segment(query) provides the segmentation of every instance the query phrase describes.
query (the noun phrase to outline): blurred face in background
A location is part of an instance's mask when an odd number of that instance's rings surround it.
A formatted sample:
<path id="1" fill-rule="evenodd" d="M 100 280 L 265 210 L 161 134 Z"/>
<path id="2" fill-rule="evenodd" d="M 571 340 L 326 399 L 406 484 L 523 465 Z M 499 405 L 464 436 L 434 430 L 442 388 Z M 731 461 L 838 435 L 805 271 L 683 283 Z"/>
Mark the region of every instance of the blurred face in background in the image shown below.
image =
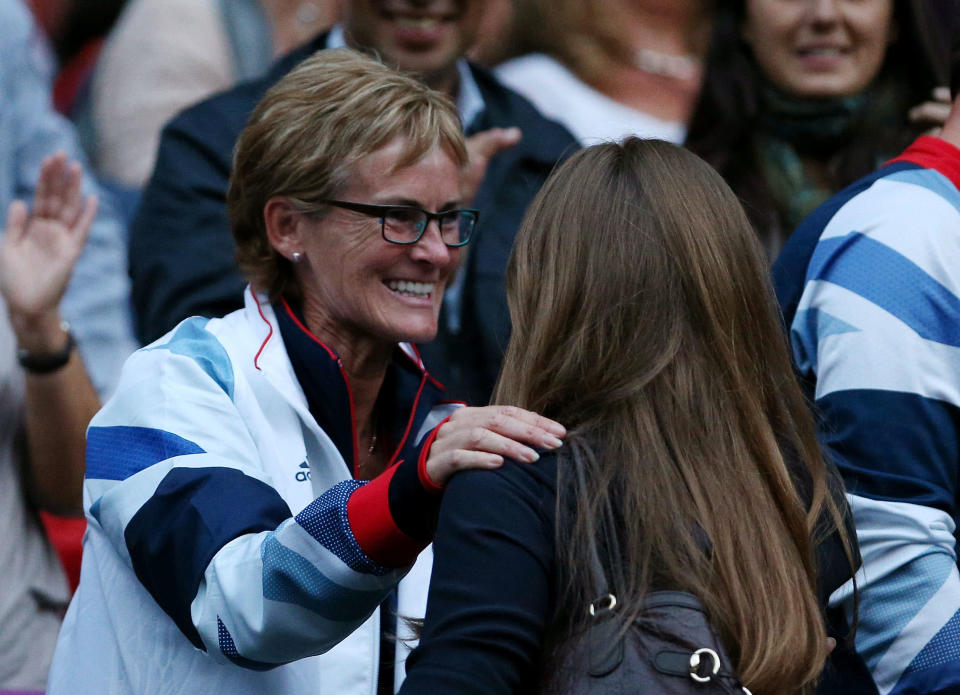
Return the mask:
<path id="1" fill-rule="evenodd" d="M 793 96 L 812 99 L 845 97 L 860 93 L 870 84 L 880 71 L 887 49 L 895 34 L 893 19 L 893 0 L 746 0 L 746 15 L 742 31 L 744 38 L 751 47 L 758 66 L 770 83 L 782 91 Z"/>
<path id="2" fill-rule="evenodd" d="M 362 49 L 375 51 L 388 63 L 405 72 L 417 74 L 431 87 L 450 93 L 457 84 L 456 61 L 474 41 L 482 9 L 482 0 L 349 0 L 344 7 L 344 27 L 348 43 Z"/>

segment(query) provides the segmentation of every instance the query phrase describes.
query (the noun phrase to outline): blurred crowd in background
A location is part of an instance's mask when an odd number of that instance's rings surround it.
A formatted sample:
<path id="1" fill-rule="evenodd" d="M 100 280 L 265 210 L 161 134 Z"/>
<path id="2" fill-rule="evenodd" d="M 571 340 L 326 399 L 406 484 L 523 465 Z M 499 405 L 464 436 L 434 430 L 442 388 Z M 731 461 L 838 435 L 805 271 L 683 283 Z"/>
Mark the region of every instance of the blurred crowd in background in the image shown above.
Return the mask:
<path id="1" fill-rule="evenodd" d="M 488 402 L 510 332 L 503 287 L 507 256 L 526 203 L 552 168 L 581 147 L 634 135 L 682 144 L 715 167 L 739 197 L 771 265 L 799 225 L 835 194 L 878 168 L 923 135 L 936 135 L 951 114 L 950 63 L 959 10 L 951 0 L 452 0 L 448 2 L 368 0 L 0 0 L 0 207 L 20 198 L 33 207 L 43 169 L 67 191 L 74 184 L 69 162 L 82 163 L 84 195 L 98 195 L 97 216 L 74 269 L 71 251 L 37 258 L 68 266 L 62 287 L 51 277 L 54 344 L 36 344 L 40 358 L 77 345 L 83 362 L 71 371 L 13 358 L 29 347 L 28 308 L 8 283 L 0 283 L 10 316 L 2 331 L 0 409 L 0 690 L 43 690 L 61 617 L 78 582 L 83 528 L 81 492 L 84 422 L 114 392 L 125 357 L 194 314 L 219 315 L 240 306 L 244 283 L 233 266 L 232 243 L 198 236 L 196 230 L 227 227 L 224 202 L 233 138 L 267 84 L 260 83 L 240 105 L 195 112 L 186 109 L 239 85 L 272 79 L 278 60 L 329 34 L 353 46 L 349 29 L 382 12 L 426 11 L 434 4 L 465 22 L 452 55 L 464 50 L 483 92 L 488 83 L 527 100 L 506 115 L 468 121 L 457 85 L 444 87 L 460 108 L 472 162 L 482 158 L 491 192 L 479 185 L 480 228 L 456 283 L 449 288 L 438 346 L 423 349 L 455 396 L 478 405 Z M 824 78 L 808 67 L 835 62 L 840 55 L 846 66 Z M 12 268 L 29 257 L 8 248 L 1 267 Z M 65 398 L 74 399 L 66 416 L 56 408 Z M 61 374 L 64 384 L 38 383 Z M 205 129 L 189 125 L 204 113 Z M 211 178 L 190 177 L 208 166 Z M 498 107 L 484 91 L 487 109 Z M 394 59 L 386 43 L 381 58 Z"/>

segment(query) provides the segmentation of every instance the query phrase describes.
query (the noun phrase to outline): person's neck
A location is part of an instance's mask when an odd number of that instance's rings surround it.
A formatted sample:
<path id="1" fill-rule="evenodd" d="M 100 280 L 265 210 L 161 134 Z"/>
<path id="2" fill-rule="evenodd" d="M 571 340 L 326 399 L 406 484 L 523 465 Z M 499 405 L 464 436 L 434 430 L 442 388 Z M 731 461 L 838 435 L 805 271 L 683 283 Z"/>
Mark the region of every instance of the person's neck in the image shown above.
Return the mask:
<path id="1" fill-rule="evenodd" d="M 457 63 L 455 62 L 443 70 L 433 73 L 416 75 L 419 79 L 432 89 L 444 93 L 456 102 L 459 90 L 459 74 Z M 355 40 L 356 33 L 351 28 L 348 22 L 344 22 L 342 26 L 343 30 L 344 42 L 351 49 L 380 56 L 383 60 L 402 72 L 407 72 L 400 66 L 393 64 L 372 47 L 362 45 Z"/>
<path id="2" fill-rule="evenodd" d="M 702 64 L 708 46 L 712 13 L 710 4 L 696 1 L 682 2 L 675 0 L 649 0 L 642 3 L 620 0 L 609 8 L 615 15 L 629 46 L 621 56 L 601 51 L 607 64 L 604 69 L 596 70 L 589 82 L 602 93 L 630 107 L 666 121 L 688 123 L 702 82 L 703 74 Z M 688 69 L 676 71 L 660 71 L 646 67 L 648 63 L 680 64 Z"/>
<path id="3" fill-rule="evenodd" d="M 681 1 L 675 0 L 648 0 L 639 3 L 634 0 L 620 0 L 614 3 L 625 35 L 630 37 L 634 46 L 673 55 L 691 55 L 702 57 L 705 53 L 709 42 L 710 22 L 713 13 L 709 3 L 696 0 Z"/>
<path id="4" fill-rule="evenodd" d="M 354 415 L 358 430 L 368 429 L 372 419 L 373 411 L 389 365 L 395 344 L 376 339 L 347 330 L 330 319 L 327 314 L 313 304 L 309 299 L 305 299 L 303 305 L 304 320 L 309 331 L 318 339 L 335 352 L 348 382 L 353 399 Z"/>
<path id="5" fill-rule="evenodd" d="M 371 480 L 382 472 L 386 463 L 385 453 L 382 442 L 378 445 L 381 424 L 376 414 L 377 403 L 385 377 L 389 356 L 384 361 L 368 356 L 360 360 L 340 356 L 352 395 L 358 458 L 355 465 L 357 479 Z"/>
<path id="6" fill-rule="evenodd" d="M 429 76 L 423 76 L 423 80 L 430 88 L 445 94 L 456 102 L 459 92 L 459 85 L 460 81 L 459 72 L 455 63 L 450 69 L 438 74 Z"/>

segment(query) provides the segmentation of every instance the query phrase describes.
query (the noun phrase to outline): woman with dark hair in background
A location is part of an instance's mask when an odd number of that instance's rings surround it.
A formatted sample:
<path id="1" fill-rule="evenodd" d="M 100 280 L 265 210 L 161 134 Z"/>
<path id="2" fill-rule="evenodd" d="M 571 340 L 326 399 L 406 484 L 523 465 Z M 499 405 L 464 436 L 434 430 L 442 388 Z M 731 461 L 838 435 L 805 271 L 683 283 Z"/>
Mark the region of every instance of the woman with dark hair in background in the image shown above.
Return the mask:
<path id="1" fill-rule="evenodd" d="M 943 121 L 949 109 L 949 94 L 932 91 L 948 82 L 949 22 L 943 21 L 958 11 L 956 0 L 729 0 L 718 4 L 703 89 L 685 143 L 720 172 L 740 198 L 771 259 L 800 222 L 824 200 L 902 150 L 923 131 Z"/>
<path id="2" fill-rule="evenodd" d="M 530 693 L 539 688 L 569 693 L 557 671 L 588 624 L 587 606 L 597 596 L 591 573 L 591 543 L 595 540 L 616 603 L 615 621 L 626 630 L 650 590 L 677 589 L 698 596 L 743 682 L 756 695 L 813 692 L 825 666 L 831 637 L 839 641 L 821 685 L 827 691 L 842 680 L 846 693 L 875 692 L 868 675 L 845 641 L 848 627 L 841 612 L 826 612 L 827 596 L 850 579 L 857 559 L 842 518 L 846 512 L 833 472 L 821 456 L 809 410 L 796 383 L 760 249 L 741 206 L 717 173 L 687 150 L 659 141 L 630 138 L 622 144 L 600 144 L 577 153 L 552 176 L 535 200 L 518 235 L 508 271 L 508 299 L 514 328 L 494 401 L 534 409 L 568 425 L 564 447 L 528 466 L 507 465 L 495 472 L 459 474 L 447 486 L 435 538 L 435 560 L 421 645 L 410 657 L 402 693 Z"/>

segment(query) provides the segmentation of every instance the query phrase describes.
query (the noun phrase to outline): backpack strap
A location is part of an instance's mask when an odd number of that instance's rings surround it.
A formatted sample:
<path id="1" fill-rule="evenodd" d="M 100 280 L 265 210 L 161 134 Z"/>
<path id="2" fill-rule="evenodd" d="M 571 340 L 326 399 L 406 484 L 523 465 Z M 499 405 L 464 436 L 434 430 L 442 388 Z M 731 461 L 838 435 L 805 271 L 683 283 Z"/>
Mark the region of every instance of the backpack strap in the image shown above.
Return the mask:
<path id="1" fill-rule="evenodd" d="M 615 670 L 623 662 L 625 643 L 618 621 L 614 619 L 614 612 L 617 607 L 617 598 L 610 590 L 610 585 L 597 546 L 595 530 L 591 519 L 587 517 L 587 541 L 595 599 L 588 604 L 587 608 L 592 624 L 587 636 L 589 644 L 589 674 L 594 677 L 603 677 Z M 574 447 L 572 464 L 575 470 L 580 490 L 586 490 L 586 482 L 583 461 L 578 449 Z"/>

